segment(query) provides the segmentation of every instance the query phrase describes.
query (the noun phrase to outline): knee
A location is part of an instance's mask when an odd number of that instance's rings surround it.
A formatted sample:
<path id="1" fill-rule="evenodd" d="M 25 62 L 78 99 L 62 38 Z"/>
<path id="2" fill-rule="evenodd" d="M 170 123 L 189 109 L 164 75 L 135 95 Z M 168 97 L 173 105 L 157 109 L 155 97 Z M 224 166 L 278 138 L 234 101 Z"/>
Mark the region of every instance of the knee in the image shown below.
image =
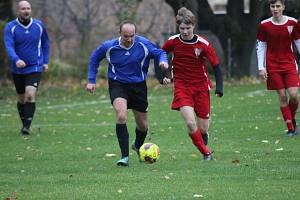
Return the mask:
<path id="1" fill-rule="evenodd" d="M 290 101 L 294 103 L 297 103 L 298 101 L 298 93 L 294 93 L 296 94 L 291 94 L 290 97 Z"/>
<path id="2" fill-rule="evenodd" d="M 143 132 L 147 132 L 148 130 L 148 123 L 147 122 L 143 122 L 137 126 L 138 129 Z"/>
<path id="3" fill-rule="evenodd" d="M 35 102 L 35 93 L 33 92 L 29 92 L 25 94 L 25 102 Z"/>
<path id="4" fill-rule="evenodd" d="M 279 98 L 281 104 L 287 104 L 287 102 L 288 100 L 286 95 L 280 95 Z"/>
<path id="5" fill-rule="evenodd" d="M 193 121 L 187 121 L 186 124 L 187 127 L 189 132 L 192 133 L 196 131 L 197 129 L 197 124 Z"/>
<path id="6" fill-rule="evenodd" d="M 117 122 L 117 123 L 124 124 L 127 122 L 127 114 L 123 112 L 118 112 L 117 115 L 117 120 L 116 118 Z"/>

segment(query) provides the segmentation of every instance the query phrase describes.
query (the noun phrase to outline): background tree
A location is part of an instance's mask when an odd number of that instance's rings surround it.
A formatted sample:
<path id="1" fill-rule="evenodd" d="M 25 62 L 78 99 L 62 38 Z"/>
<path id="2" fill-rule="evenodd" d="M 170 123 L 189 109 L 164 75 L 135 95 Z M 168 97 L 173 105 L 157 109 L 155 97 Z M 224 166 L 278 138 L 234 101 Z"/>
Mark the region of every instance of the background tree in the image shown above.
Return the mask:
<path id="1" fill-rule="evenodd" d="M 12 1 L 10 0 L 0 0 L 0 79 L 7 78 L 8 74 L 9 62 L 5 52 L 4 41 L 3 43 L 4 28 L 7 21 L 11 20 L 14 16 L 12 8 Z"/>

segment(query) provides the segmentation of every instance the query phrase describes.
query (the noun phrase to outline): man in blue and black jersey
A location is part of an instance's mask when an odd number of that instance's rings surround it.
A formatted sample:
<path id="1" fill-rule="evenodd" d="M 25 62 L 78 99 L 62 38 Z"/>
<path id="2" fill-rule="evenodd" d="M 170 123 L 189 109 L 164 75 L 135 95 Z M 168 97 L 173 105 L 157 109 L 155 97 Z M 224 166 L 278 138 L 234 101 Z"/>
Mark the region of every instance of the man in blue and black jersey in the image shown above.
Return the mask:
<path id="1" fill-rule="evenodd" d="M 168 67 L 166 53 L 147 39 L 136 34 L 136 26 L 133 22 L 125 21 L 120 24 L 120 36 L 121 37 L 106 41 L 96 48 L 92 54 L 90 60 L 88 72 L 88 82 L 86 89 L 93 94 L 95 92 L 96 80 L 99 64 L 104 57 L 108 62 L 108 77 L 109 91 L 111 102 L 116 112 L 116 133 L 121 151 L 121 159 L 117 161 L 117 166 L 128 166 L 129 146 L 129 136 L 126 123 L 127 123 L 127 109 L 132 109 L 135 118 L 136 126 L 135 132 L 136 134 L 136 138 L 131 148 L 138 153 L 138 150 L 144 142 L 148 130 L 147 113 L 148 109 L 147 90 L 146 79 L 148 71 L 150 59 L 154 58 L 162 70 L 166 70 Z"/>
<path id="2" fill-rule="evenodd" d="M 35 102 L 37 90 L 41 77 L 41 73 L 48 70 L 48 64 L 50 51 L 50 47 L 47 32 L 42 22 L 31 17 L 31 4 L 27 1 L 20 1 L 17 5 L 17 19 L 11 21 L 5 26 L 4 41 L 7 53 L 11 62 L 11 66 L 10 68 L 15 86 L 18 96 L 17 108 L 23 124 L 21 130 L 21 134 L 28 135 L 35 110 Z"/>

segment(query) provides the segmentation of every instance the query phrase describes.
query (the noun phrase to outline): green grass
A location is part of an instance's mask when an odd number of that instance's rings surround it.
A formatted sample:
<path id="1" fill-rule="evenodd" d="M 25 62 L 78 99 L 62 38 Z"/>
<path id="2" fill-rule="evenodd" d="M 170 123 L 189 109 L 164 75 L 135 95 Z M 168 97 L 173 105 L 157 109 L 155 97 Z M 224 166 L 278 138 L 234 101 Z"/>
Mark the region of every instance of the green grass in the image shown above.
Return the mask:
<path id="1" fill-rule="evenodd" d="M 212 96 L 212 111 L 209 147 L 215 151 L 214 155 L 215 161 L 209 162 L 204 162 L 187 135 L 185 126 L 180 116 L 179 112 L 170 110 L 170 103 L 172 99 L 172 89 L 159 86 L 149 89 L 149 135 L 147 139 L 159 145 L 161 150 L 161 156 L 158 162 L 152 165 L 140 163 L 134 152 L 130 151 L 130 164 L 128 168 L 117 167 L 115 163 L 119 156 L 119 149 L 115 133 L 114 112 L 108 98 L 107 91 L 99 89 L 95 95 L 89 95 L 80 87 L 46 88 L 41 87 L 38 96 L 37 110 L 32 127 L 32 134 L 27 138 L 23 138 L 18 134 L 21 124 L 16 111 L 16 96 L 13 88 L 1 88 L 0 93 L 0 199 L 68 199 L 179 199 L 216 199 L 233 200 L 260 199 L 269 200 L 300 199 L 300 136 L 289 138 L 285 136 L 285 126 L 282 121 L 275 92 L 265 92 L 265 85 L 226 85 L 224 97 L 220 99 Z M 130 111 L 128 126 L 130 133 L 130 141 L 134 141 L 134 121 Z M 109 157 L 105 154 L 116 154 L 116 157 Z"/>

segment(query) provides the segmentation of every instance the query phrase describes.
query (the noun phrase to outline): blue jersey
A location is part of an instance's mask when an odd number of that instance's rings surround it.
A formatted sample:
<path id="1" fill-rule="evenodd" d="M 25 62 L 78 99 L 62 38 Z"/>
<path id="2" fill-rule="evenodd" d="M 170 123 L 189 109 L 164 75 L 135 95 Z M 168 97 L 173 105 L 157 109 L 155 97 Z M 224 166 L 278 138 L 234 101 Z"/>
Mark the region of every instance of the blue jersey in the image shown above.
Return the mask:
<path id="1" fill-rule="evenodd" d="M 96 78 L 98 70 L 99 65 L 102 59 L 106 58 L 108 62 L 108 71 L 107 75 L 109 79 L 115 80 L 124 83 L 136 83 L 141 82 L 145 80 L 147 76 L 150 60 L 152 58 L 159 62 L 163 61 L 167 63 L 166 53 L 151 42 L 147 39 L 143 37 L 136 35 L 132 46 L 128 48 L 120 45 L 120 38 L 116 38 L 105 42 L 96 48 L 92 54 L 90 60 L 88 74 L 88 79 L 89 83 L 96 83 Z"/>
<path id="2" fill-rule="evenodd" d="M 50 50 L 48 35 L 44 26 L 42 22 L 35 19 L 31 19 L 29 24 L 26 26 L 20 23 L 18 19 L 17 19 L 8 23 L 5 28 L 4 41 L 6 48 L 6 50 L 11 62 L 11 72 L 15 74 L 27 74 L 35 72 L 43 72 L 43 64 L 48 64 L 49 60 Z M 26 63 L 26 67 L 22 68 L 16 68 L 16 62 L 21 59 Z"/>

